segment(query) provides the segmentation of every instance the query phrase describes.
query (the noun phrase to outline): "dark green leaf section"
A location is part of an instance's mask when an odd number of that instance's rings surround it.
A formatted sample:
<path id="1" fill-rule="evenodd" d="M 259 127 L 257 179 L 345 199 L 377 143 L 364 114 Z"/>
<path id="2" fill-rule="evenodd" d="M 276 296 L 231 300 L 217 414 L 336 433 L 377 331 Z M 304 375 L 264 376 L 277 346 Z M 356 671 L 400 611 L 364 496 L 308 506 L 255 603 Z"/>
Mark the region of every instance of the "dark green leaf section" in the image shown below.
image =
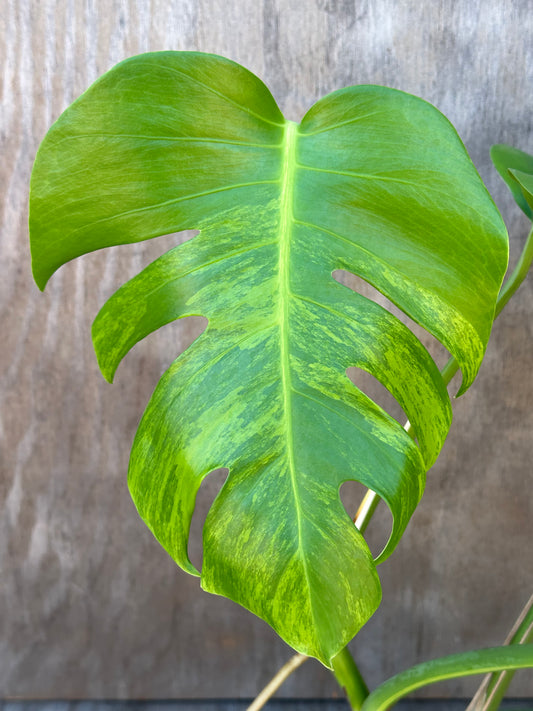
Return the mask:
<path id="1" fill-rule="evenodd" d="M 358 480 L 380 494 L 394 514 L 390 539 L 379 560 L 391 554 L 422 494 L 426 471 L 438 455 L 451 421 L 450 403 L 442 378 L 424 347 L 406 326 L 380 306 L 335 282 L 332 271 L 345 268 L 367 280 L 441 341 L 460 361 L 465 389 L 476 374 L 489 336 L 495 301 L 507 263 L 505 227 L 453 128 L 440 113 L 420 99 L 383 87 L 354 87 L 329 95 L 314 106 L 299 125 L 285 121 L 266 87 L 245 69 L 219 57 L 190 53 L 159 53 L 128 59 L 96 82 L 53 126 L 39 151 L 32 178 L 30 220 L 34 274 L 41 288 L 59 265 L 92 249 L 137 241 L 183 229 L 200 229 L 200 235 L 169 251 L 118 290 L 97 316 L 92 332 L 101 370 L 110 381 L 120 360 L 136 342 L 166 323 L 195 313 L 209 319 L 206 331 L 176 360 L 159 383 L 141 421 L 130 458 L 129 485 L 139 512 L 161 543 L 187 572 L 197 573 L 186 554 L 190 524 L 200 483 L 214 468 L 227 467 L 230 475 L 209 512 L 204 528 L 203 588 L 232 598 L 269 622 L 289 644 L 327 664 L 374 612 L 381 594 L 371 553 L 340 502 L 339 489 L 344 480 Z M 348 381 L 345 370 L 354 365 L 376 376 L 398 400 L 413 425 L 418 447 L 400 425 Z"/>
<path id="2" fill-rule="evenodd" d="M 382 87 L 364 86 L 344 89 L 327 96 L 312 107 L 302 121 L 302 147 L 300 153 L 303 174 L 299 190 L 307 197 L 307 219 L 312 229 L 325 231 L 332 240 L 344 241 L 345 248 L 336 247 L 340 266 L 355 272 L 371 283 L 442 342 L 458 360 L 463 373 L 462 393 L 470 385 L 477 371 L 490 332 L 491 318 L 487 318 L 488 304 L 492 303 L 502 278 L 501 265 L 507 260 L 505 230 L 496 208 L 490 199 L 451 124 L 431 105 L 407 94 Z"/>
<path id="3" fill-rule="evenodd" d="M 491 158 L 496 168 L 508 186 L 516 202 L 529 219 L 533 219 L 533 156 L 516 148 L 503 144 L 497 144 L 491 147 Z"/>

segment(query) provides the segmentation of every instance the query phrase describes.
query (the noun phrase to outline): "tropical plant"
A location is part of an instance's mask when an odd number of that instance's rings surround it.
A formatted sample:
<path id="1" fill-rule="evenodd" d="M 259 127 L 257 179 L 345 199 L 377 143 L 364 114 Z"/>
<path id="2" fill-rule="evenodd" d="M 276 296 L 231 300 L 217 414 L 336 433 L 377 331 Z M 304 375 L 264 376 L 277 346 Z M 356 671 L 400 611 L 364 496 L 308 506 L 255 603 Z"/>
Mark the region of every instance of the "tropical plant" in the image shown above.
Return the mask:
<path id="1" fill-rule="evenodd" d="M 226 467 L 230 474 L 208 513 L 203 532 L 202 588 L 231 598 L 267 621 L 290 646 L 332 668 L 358 708 L 368 691 L 345 646 L 379 606 L 381 591 L 375 565 L 391 555 L 422 495 L 427 472 L 443 445 L 452 418 L 447 383 L 460 367 L 462 375 L 461 395 L 470 386 L 482 362 L 494 317 L 523 277 L 531 259 L 531 236 L 519 272 L 497 299 L 507 265 L 507 237 L 504 223 L 450 122 L 429 103 L 400 91 L 376 86 L 351 86 L 320 99 L 298 124 L 285 120 L 266 86 L 243 67 L 215 55 L 162 51 L 126 59 L 94 83 L 53 125 L 39 149 L 31 180 L 30 229 L 34 277 L 41 290 L 58 266 L 91 250 L 140 241 L 181 230 L 198 229 L 201 234 L 167 252 L 119 289 L 102 308 L 93 325 L 93 339 L 101 371 L 110 382 L 121 359 L 138 341 L 166 323 L 194 314 L 208 318 L 208 328 L 162 377 L 144 413 L 130 454 L 129 487 L 140 514 L 162 545 L 185 571 L 199 576 L 186 551 L 191 520 L 201 481 L 215 468 Z M 453 358 L 442 373 L 415 334 L 386 308 L 338 283 L 331 274 L 340 268 L 363 278 L 444 345 Z M 533 664 L 533 644 L 477 653 L 475 659 L 428 664 L 437 675 L 466 670 L 512 669 Z M 526 155 L 501 146 L 494 149 L 494 160 L 520 205 L 531 218 L 533 166 Z M 352 383 L 345 372 L 352 366 L 372 374 L 390 391 L 410 419 L 406 429 Z M 384 549 L 374 561 L 362 534 L 378 500 L 384 499 L 393 514 L 392 532 Z M 352 479 L 369 487 L 365 512 L 355 526 L 339 499 L 340 485 Z M 368 696 L 364 709 L 384 708 L 403 683 L 395 681 Z M 426 669 L 413 674 L 427 683 L 431 675 Z"/>

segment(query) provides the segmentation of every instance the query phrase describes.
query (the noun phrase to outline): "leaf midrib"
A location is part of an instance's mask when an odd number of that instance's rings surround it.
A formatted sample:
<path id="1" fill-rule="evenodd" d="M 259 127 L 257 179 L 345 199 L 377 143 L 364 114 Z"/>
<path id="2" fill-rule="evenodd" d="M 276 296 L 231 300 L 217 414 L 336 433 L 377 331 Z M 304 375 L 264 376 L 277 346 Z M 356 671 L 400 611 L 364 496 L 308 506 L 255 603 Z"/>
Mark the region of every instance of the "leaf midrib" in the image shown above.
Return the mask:
<path id="1" fill-rule="evenodd" d="M 294 474 L 294 458 L 292 428 L 292 406 L 290 394 L 292 387 L 290 369 L 289 336 L 289 307 L 290 285 L 289 263 L 290 257 L 290 243 L 292 235 L 293 213 L 293 185 L 296 162 L 295 157 L 295 143 L 297 127 L 295 123 L 287 121 L 284 135 L 282 165 L 282 171 L 280 181 L 280 196 L 279 257 L 279 311 L 280 333 L 280 357 L 284 412 L 286 421 L 288 464 L 294 491 L 296 496 L 296 484 Z M 299 510 L 298 515 L 298 527 L 300 532 Z"/>
<path id="2" fill-rule="evenodd" d="M 285 422 L 286 446 L 289 473 L 294 496 L 298 535 L 298 547 L 295 552 L 301 561 L 307 585 L 311 617 L 314 618 L 310 581 L 305 553 L 302 548 L 302 513 L 300 507 L 298 485 L 294 459 L 292 409 L 292 394 L 294 390 L 291 378 L 289 338 L 290 334 L 289 314 L 289 301 L 291 296 L 290 283 L 290 247 L 294 222 L 293 207 L 293 200 L 295 173 L 297 167 L 296 152 L 296 144 L 298 133 L 298 125 L 294 122 L 286 121 L 283 144 L 282 169 L 280 180 L 280 215 L 279 238 L 279 304 L 281 380 L 283 397 L 283 414 Z"/>

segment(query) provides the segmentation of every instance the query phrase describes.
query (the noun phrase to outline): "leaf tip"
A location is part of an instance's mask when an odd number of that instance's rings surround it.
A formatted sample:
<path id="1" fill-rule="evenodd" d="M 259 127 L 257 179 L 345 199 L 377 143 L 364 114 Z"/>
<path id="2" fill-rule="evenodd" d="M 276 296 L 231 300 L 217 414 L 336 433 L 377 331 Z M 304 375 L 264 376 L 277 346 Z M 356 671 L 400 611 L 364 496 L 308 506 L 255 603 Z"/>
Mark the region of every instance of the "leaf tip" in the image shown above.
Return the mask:
<path id="1" fill-rule="evenodd" d="M 34 247 L 31 241 L 31 236 L 30 238 L 30 247 L 32 254 L 32 260 L 31 265 L 32 275 L 35 282 L 40 291 L 44 292 L 46 286 L 51 276 L 48 270 L 42 268 L 44 267 L 39 262 L 40 260 L 36 258 L 33 247 Z"/>
<path id="2" fill-rule="evenodd" d="M 108 383 L 113 384 L 114 378 L 118 365 L 108 357 L 109 355 L 108 351 L 102 347 L 102 342 L 101 335 L 98 328 L 98 316 L 92 324 L 91 333 L 92 341 L 98 364 L 101 374 Z"/>
<path id="3" fill-rule="evenodd" d="M 104 378 L 109 384 L 113 384 L 116 371 L 116 366 L 112 365 L 105 361 L 96 345 L 93 337 L 93 344 L 95 351 L 99 368 L 101 373 Z"/>

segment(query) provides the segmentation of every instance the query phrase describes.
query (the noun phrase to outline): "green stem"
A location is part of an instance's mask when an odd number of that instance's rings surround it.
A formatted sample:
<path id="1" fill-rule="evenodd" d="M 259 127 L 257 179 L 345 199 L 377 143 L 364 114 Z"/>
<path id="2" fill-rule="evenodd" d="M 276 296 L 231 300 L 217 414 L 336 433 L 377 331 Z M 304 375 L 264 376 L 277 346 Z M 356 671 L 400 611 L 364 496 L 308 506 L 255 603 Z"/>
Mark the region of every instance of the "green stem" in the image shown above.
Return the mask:
<path id="1" fill-rule="evenodd" d="M 454 376 L 459 370 L 459 365 L 455 358 L 452 356 L 441 371 L 441 375 L 446 386 L 449 384 Z"/>
<path id="2" fill-rule="evenodd" d="M 519 259 L 512 273 L 503 286 L 498 297 L 495 314 L 495 318 L 499 315 L 505 306 L 524 280 L 528 272 L 533 260 L 533 226 L 527 237 L 526 242 Z"/>
<path id="3" fill-rule="evenodd" d="M 363 703 L 369 694 L 368 688 L 349 650 L 346 646 L 341 652 L 332 659 L 333 672 L 339 684 L 345 691 L 349 702 L 353 711 L 360 711 Z"/>

